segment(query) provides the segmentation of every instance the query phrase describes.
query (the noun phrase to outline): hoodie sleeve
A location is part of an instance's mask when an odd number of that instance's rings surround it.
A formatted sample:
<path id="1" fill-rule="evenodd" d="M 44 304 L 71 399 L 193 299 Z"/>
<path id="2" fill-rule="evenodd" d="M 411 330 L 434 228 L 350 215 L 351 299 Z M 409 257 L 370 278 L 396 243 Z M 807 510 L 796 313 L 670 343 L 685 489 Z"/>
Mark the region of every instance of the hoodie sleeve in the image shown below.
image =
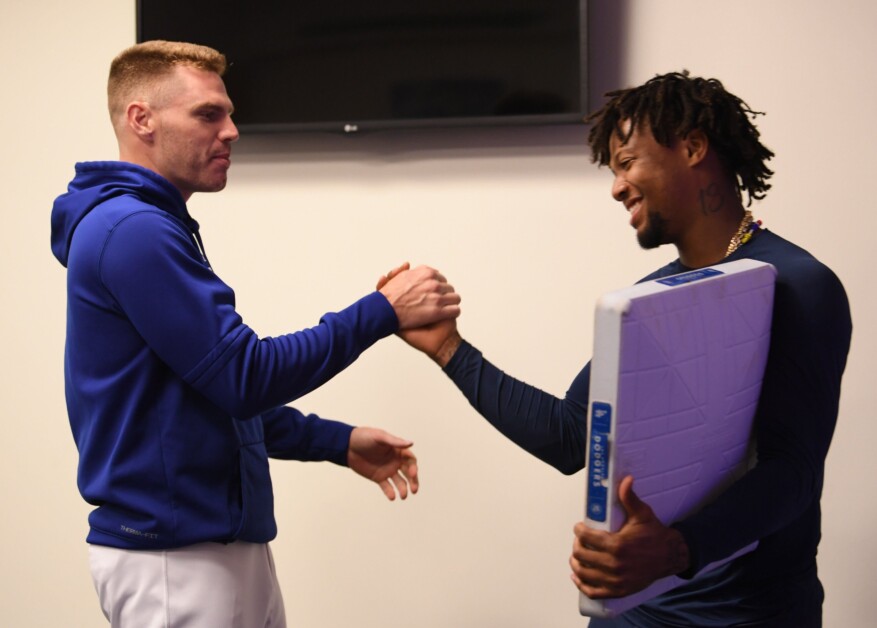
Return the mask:
<path id="1" fill-rule="evenodd" d="M 312 414 L 305 415 L 296 409 L 288 406 L 280 406 L 261 415 L 268 457 L 279 459 L 305 461 L 329 461 L 342 466 L 348 466 L 348 455 L 350 439 L 353 427 L 343 423 L 318 417 Z"/>
<path id="2" fill-rule="evenodd" d="M 391 305 L 381 293 L 371 293 L 340 312 L 325 314 L 317 326 L 275 338 L 259 338 L 236 313 L 234 292 L 213 273 L 190 234 L 178 220 L 154 210 L 133 213 L 115 227 L 108 238 L 100 262 L 101 280 L 121 313 L 133 324 L 149 349 L 195 389 L 235 418 L 247 418 L 287 403 L 321 385 L 352 363 L 362 352 L 378 340 L 395 332 L 399 324 Z"/>

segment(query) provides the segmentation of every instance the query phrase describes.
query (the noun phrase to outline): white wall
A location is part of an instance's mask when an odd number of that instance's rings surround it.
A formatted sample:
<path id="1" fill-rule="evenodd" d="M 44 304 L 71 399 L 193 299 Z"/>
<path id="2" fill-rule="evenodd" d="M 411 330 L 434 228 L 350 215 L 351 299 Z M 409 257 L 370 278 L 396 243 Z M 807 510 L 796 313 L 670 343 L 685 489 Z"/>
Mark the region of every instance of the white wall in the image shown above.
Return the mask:
<path id="1" fill-rule="evenodd" d="M 313 324 L 324 311 L 342 307 L 371 289 L 378 275 L 405 259 L 442 268 L 465 298 L 461 330 L 504 370 L 561 396 L 590 353 L 591 309 L 598 293 L 630 283 L 674 255 L 672 249 L 639 252 L 621 207 L 609 197 L 610 176 L 589 164 L 582 127 L 379 133 L 360 137 L 284 136 L 241 139 L 226 192 L 194 197 L 190 209 L 200 221 L 214 269 L 236 289 L 241 313 L 260 334 L 271 335 Z M 567 574 L 572 524 L 582 516 L 583 476 L 564 477 L 503 440 L 471 408 L 432 363 L 392 337 L 368 352 L 358 363 L 298 405 L 328 417 L 381 426 L 414 439 L 422 466 L 422 493 L 404 503 L 386 503 L 376 488 L 331 465 L 274 465 L 280 535 L 274 546 L 291 623 L 304 628 L 369 627 L 571 628 L 585 625 Z M 873 409 L 877 403 L 872 267 L 875 259 L 874 147 L 877 143 L 874 26 L 877 10 L 870 0 L 813 1 L 593 0 L 593 105 L 606 89 L 640 83 L 655 74 L 683 68 L 717 78 L 766 115 L 759 123 L 765 143 L 776 151 L 774 189 L 754 210 L 769 228 L 805 246 L 835 269 L 850 292 L 855 328 L 837 433 L 828 461 L 820 571 L 827 590 L 826 626 L 866 626 L 877 559 Z M 0 232 L 3 355 L 0 378 L 6 435 L 0 465 L 2 482 L 0 624 L 7 626 L 102 626 L 85 561 L 86 507 L 75 490 L 76 454 L 67 424 L 63 393 L 64 273 L 49 252 L 49 210 L 79 160 L 116 158 L 115 145 L 104 111 L 104 82 L 110 58 L 134 40 L 134 2 L 38 0 L 0 4 L 0 64 L 4 227 Z"/>

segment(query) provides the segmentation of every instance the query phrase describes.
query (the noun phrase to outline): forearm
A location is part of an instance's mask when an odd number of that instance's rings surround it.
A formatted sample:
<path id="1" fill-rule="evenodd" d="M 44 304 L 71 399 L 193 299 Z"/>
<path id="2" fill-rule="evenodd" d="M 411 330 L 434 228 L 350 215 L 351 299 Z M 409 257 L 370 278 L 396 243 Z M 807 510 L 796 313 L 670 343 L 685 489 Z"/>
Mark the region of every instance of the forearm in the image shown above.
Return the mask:
<path id="1" fill-rule="evenodd" d="M 336 313 L 325 314 L 317 326 L 294 333 L 272 338 L 261 339 L 242 324 L 238 337 L 229 341 L 225 347 L 211 352 L 184 377 L 190 384 L 233 416 L 245 418 L 285 404 L 315 389 L 349 366 L 361 353 L 379 339 L 395 331 L 395 318 L 385 298 L 375 293 Z"/>
<path id="2" fill-rule="evenodd" d="M 530 453 L 564 473 L 571 474 L 583 468 L 585 461 L 587 393 L 572 399 L 569 394 L 562 400 L 505 374 L 485 359 L 477 349 L 461 339 L 456 344 L 452 356 L 445 364 L 444 371 L 454 382 L 476 410 L 505 436 Z"/>
<path id="3" fill-rule="evenodd" d="M 351 434 L 354 428 L 341 422 L 323 419 L 313 414 L 305 415 L 294 408 L 285 405 L 268 411 L 261 415 L 264 433 L 264 439 L 268 455 L 272 458 L 303 461 L 330 461 L 343 466 L 347 466 L 347 456 Z"/>

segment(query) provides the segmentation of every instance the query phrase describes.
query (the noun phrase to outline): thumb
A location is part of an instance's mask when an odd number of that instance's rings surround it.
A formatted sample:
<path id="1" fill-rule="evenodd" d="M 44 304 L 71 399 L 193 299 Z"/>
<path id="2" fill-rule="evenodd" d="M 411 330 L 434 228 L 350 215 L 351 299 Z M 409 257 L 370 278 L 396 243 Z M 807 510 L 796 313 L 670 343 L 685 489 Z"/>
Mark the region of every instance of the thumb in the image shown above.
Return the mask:
<path id="1" fill-rule="evenodd" d="M 627 515 L 627 520 L 636 519 L 646 519 L 654 517 L 651 507 L 639 498 L 633 490 L 634 481 L 633 476 L 628 475 L 623 478 L 619 485 L 618 492 L 619 500 Z"/>
<path id="2" fill-rule="evenodd" d="M 410 269 L 410 262 L 404 262 L 404 263 L 388 272 L 387 274 L 380 277 L 378 281 L 376 286 L 376 290 L 380 290 L 384 285 L 396 276 L 402 272 Z"/>

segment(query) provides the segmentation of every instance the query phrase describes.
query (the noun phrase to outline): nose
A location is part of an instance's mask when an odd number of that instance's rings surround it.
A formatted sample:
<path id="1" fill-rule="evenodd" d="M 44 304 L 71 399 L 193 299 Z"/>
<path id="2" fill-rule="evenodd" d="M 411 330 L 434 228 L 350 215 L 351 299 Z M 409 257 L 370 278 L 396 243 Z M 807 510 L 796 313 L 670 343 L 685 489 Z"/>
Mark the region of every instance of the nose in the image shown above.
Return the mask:
<path id="1" fill-rule="evenodd" d="M 225 143 L 232 143 L 237 141 L 240 137 L 239 132 L 231 117 L 227 117 L 226 122 L 220 133 L 220 139 Z"/>
<path id="2" fill-rule="evenodd" d="M 627 182 L 620 174 L 615 176 L 611 190 L 612 197 L 617 201 L 623 202 L 627 196 L 629 191 L 629 187 Z"/>

